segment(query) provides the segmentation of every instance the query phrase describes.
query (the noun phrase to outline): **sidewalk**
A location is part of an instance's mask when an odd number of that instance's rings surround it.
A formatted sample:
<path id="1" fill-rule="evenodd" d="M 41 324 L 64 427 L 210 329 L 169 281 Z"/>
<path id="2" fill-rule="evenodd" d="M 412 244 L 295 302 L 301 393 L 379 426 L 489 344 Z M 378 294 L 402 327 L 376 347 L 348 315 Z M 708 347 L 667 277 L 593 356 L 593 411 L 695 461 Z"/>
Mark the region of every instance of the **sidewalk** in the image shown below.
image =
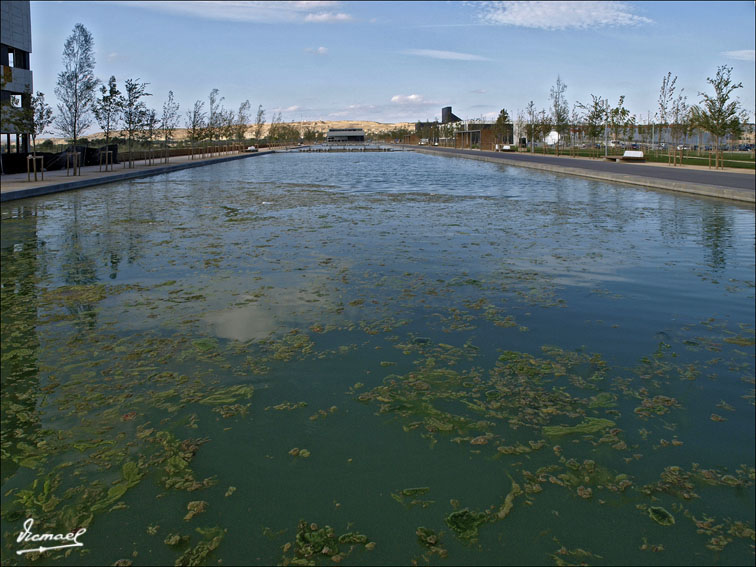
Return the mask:
<path id="1" fill-rule="evenodd" d="M 618 162 L 577 157 L 521 153 L 508 153 L 435 147 L 413 147 L 417 152 L 465 158 L 524 167 L 606 181 L 623 183 L 650 189 L 659 189 L 738 201 L 753 204 L 756 200 L 756 177 L 753 170 L 728 168 L 723 171 L 699 166 L 674 166 L 651 162 Z"/>
<path id="2" fill-rule="evenodd" d="M 86 166 L 81 168 L 81 175 L 72 176 L 72 171 L 60 170 L 45 172 L 43 181 L 38 171 L 36 182 L 32 172 L 31 181 L 27 181 L 27 173 L 9 174 L 0 176 L 0 198 L 2 202 L 92 186 L 106 183 L 155 175 L 195 167 L 269 154 L 269 149 L 253 153 L 240 152 L 227 153 L 209 158 L 192 160 L 190 156 L 179 156 L 171 157 L 168 164 L 153 159 L 153 165 L 146 165 L 144 160 L 136 160 L 132 169 L 122 163 L 115 164 L 112 171 L 100 171 L 100 166 Z"/>

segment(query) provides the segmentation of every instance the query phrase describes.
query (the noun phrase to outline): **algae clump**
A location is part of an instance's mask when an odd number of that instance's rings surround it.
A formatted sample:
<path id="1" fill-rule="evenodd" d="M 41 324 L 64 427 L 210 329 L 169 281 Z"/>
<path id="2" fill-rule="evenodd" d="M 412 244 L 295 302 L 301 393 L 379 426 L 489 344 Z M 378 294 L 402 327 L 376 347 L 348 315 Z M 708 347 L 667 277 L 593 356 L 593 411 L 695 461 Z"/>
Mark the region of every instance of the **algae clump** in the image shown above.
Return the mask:
<path id="1" fill-rule="evenodd" d="M 661 525 L 666 526 L 674 525 L 675 521 L 674 516 L 668 511 L 662 507 L 651 506 L 648 511 L 649 517 Z"/>
<path id="2" fill-rule="evenodd" d="M 453 512 L 445 519 L 447 524 L 457 535 L 462 540 L 468 542 L 472 542 L 477 540 L 479 526 L 488 522 L 488 516 L 484 513 L 471 511 L 468 507 L 461 510 Z"/>
<path id="3" fill-rule="evenodd" d="M 559 436 L 573 434 L 589 434 L 596 433 L 610 427 L 614 426 L 616 422 L 606 419 L 589 417 L 578 424 L 571 426 L 564 425 L 548 426 L 543 427 L 543 433 L 548 436 Z"/>

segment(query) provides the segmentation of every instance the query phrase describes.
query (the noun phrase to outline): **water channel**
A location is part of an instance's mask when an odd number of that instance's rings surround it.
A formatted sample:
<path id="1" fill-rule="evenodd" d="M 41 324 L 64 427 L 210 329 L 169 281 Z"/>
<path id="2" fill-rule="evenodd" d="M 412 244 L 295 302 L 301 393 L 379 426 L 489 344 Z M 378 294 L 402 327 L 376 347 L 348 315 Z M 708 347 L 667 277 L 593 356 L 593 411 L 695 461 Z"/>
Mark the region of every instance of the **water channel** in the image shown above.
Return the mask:
<path id="1" fill-rule="evenodd" d="M 754 208 L 458 158 L 390 153 L 280 153 L 2 205 L 0 250 L 2 270 L 2 564 L 319 564 L 643 564 L 736 565 L 754 562 Z M 25 553 L 40 544 L 16 539 L 30 517 L 34 533 L 65 534 L 85 527 L 80 547 Z"/>

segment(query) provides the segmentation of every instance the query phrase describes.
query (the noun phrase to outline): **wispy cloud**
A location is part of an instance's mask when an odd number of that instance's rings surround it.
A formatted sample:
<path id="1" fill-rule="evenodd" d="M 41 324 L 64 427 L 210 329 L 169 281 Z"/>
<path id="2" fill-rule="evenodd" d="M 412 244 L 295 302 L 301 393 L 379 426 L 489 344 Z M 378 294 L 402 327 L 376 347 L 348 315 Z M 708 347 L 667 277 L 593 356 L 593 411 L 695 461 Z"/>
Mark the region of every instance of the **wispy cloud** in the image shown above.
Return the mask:
<path id="1" fill-rule="evenodd" d="M 480 89 L 475 89 L 471 91 L 470 92 L 474 94 L 483 94 L 487 93 L 487 90 L 482 88 L 478 88 Z"/>
<path id="2" fill-rule="evenodd" d="M 402 52 L 406 54 L 432 58 L 436 59 L 449 60 L 472 61 L 487 61 L 491 60 L 485 57 L 472 54 L 449 51 L 424 49 L 409 49 Z"/>
<path id="3" fill-rule="evenodd" d="M 319 46 L 321 47 L 313 48 L 306 48 L 305 51 L 306 53 L 310 53 L 315 55 L 324 56 L 328 54 L 328 48 L 327 48 L 323 46 Z"/>
<path id="4" fill-rule="evenodd" d="M 156 1 L 150 0 L 122 3 L 126 6 L 134 6 L 204 19 L 243 22 L 268 23 L 323 23 L 346 22 L 353 20 L 352 16 L 346 13 L 332 11 L 342 2 L 328 1 L 310 1 L 288 2 L 284 1 L 232 0 L 219 1 L 209 0 Z"/>
<path id="5" fill-rule="evenodd" d="M 634 14 L 631 6 L 623 2 L 604 1 L 523 1 L 494 1 L 483 4 L 472 4 L 479 9 L 479 17 L 484 23 L 550 30 L 579 29 L 619 26 L 628 26 L 653 23 L 651 19 Z"/>
<path id="6" fill-rule="evenodd" d="M 725 51 L 720 54 L 724 56 L 733 59 L 752 62 L 756 61 L 756 50 L 736 50 L 732 51 Z"/>

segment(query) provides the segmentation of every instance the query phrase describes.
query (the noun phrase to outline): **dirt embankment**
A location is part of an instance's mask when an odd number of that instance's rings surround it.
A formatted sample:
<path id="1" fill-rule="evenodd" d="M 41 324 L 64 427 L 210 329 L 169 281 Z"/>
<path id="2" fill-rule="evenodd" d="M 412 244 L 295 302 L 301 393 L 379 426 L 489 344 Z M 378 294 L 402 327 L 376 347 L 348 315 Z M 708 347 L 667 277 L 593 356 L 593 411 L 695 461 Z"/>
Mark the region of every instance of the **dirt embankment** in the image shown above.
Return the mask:
<path id="1" fill-rule="evenodd" d="M 384 123 L 369 121 L 306 121 L 302 122 L 293 122 L 285 124 L 298 128 L 302 132 L 309 129 L 324 134 L 330 129 L 357 128 L 362 128 L 367 135 L 379 135 L 400 128 L 404 128 L 414 130 L 414 123 L 405 122 L 397 123 Z M 179 128 L 173 133 L 173 140 L 182 140 L 187 137 L 187 130 L 184 128 Z M 87 139 L 92 140 L 103 137 L 102 132 L 97 132 L 85 136 Z M 262 136 L 265 137 L 270 129 L 270 123 L 266 123 L 263 128 Z M 247 137 L 253 137 L 254 124 L 250 124 L 247 133 Z M 64 143 L 64 138 L 52 138 L 54 144 L 59 144 Z M 46 138 L 39 137 L 38 143 Z M 120 131 L 113 134 L 117 136 L 121 134 Z"/>

